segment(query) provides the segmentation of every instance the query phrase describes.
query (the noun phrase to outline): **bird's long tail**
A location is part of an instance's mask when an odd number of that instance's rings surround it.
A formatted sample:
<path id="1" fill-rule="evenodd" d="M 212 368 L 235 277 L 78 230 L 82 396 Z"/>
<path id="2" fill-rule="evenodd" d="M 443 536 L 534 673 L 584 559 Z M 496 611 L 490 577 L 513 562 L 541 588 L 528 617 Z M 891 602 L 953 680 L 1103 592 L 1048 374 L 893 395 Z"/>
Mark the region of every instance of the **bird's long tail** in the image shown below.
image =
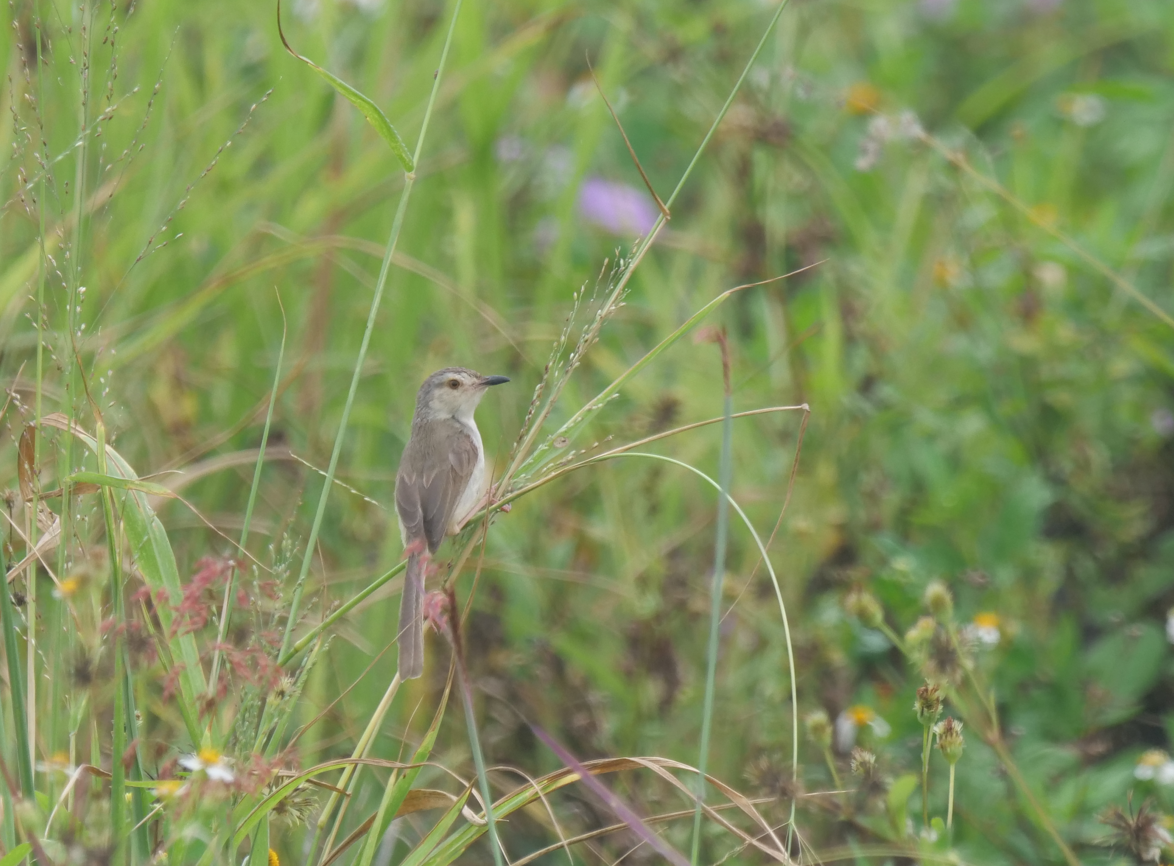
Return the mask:
<path id="1" fill-rule="evenodd" d="M 425 558 L 423 554 L 411 554 L 408 559 L 400 609 L 398 639 L 399 645 L 398 670 L 401 681 L 422 676 L 424 651 L 423 626 L 423 611 L 425 592 Z"/>

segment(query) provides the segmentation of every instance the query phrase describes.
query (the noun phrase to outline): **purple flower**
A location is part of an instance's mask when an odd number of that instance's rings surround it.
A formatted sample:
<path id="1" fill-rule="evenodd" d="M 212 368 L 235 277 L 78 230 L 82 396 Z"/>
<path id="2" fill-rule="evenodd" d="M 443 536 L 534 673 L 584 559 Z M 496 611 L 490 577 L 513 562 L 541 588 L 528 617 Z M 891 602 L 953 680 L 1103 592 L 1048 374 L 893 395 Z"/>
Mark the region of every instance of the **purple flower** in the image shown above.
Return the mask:
<path id="1" fill-rule="evenodd" d="M 657 213 L 646 192 L 625 184 L 607 181 L 597 177 L 589 177 L 583 183 L 579 192 L 579 209 L 587 221 L 613 234 L 622 236 L 645 235 L 651 230 L 657 219 Z"/>

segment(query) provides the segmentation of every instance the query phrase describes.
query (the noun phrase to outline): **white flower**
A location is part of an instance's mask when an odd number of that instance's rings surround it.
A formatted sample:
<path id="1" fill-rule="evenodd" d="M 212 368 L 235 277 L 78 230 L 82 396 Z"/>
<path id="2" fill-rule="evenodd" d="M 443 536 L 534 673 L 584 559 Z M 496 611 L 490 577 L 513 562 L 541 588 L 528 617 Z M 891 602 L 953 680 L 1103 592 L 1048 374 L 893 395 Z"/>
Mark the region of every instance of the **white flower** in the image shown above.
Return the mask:
<path id="1" fill-rule="evenodd" d="M 1169 642 L 1174 644 L 1174 607 L 1167 611 L 1166 630 L 1166 635 Z"/>
<path id="2" fill-rule="evenodd" d="M 1166 752 L 1156 749 L 1145 751 L 1139 758 L 1133 774 L 1138 780 L 1153 781 L 1162 786 L 1174 785 L 1174 762 Z"/>
<path id="3" fill-rule="evenodd" d="M 1061 114 L 1077 126 L 1088 127 L 1098 124 L 1105 118 L 1107 111 L 1107 105 L 1104 99 L 1094 94 L 1065 94 L 1057 101 Z"/>
<path id="4" fill-rule="evenodd" d="M 1000 627 L 1001 621 L 996 613 L 978 613 L 971 622 L 964 630 L 966 636 L 975 642 L 985 646 L 997 646 L 1000 642 L 1002 635 Z"/>
<path id="5" fill-rule="evenodd" d="M 235 775 L 229 764 L 229 760 L 214 749 L 208 748 L 202 748 L 196 754 L 183 756 L 178 762 L 180 766 L 194 773 L 202 771 L 208 779 L 229 784 L 234 781 Z"/>
<path id="6" fill-rule="evenodd" d="M 46 762 L 37 762 L 36 767 L 37 771 L 43 773 L 59 773 L 67 775 L 72 775 L 76 770 L 75 766 L 70 765 L 68 755 L 61 751 L 54 753 Z"/>
<path id="7" fill-rule="evenodd" d="M 862 705 L 855 705 L 843 711 L 837 716 L 834 726 L 834 741 L 836 750 L 842 753 L 850 751 L 855 744 L 858 731 L 860 727 L 867 725 L 878 738 L 886 738 L 891 732 L 891 726 L 868 706 Z"/>

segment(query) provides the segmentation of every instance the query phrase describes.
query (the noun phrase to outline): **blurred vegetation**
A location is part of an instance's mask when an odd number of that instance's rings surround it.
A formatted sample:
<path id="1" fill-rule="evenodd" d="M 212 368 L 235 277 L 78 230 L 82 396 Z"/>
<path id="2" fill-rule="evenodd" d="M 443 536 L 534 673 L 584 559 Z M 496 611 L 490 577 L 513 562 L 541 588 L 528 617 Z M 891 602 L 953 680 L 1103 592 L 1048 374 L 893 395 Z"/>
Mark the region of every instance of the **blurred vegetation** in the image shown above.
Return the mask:
<path id="1" fill-rule="evenodd" d="M 725 289 L 805 271 L 739 292 L 622 386 L 573 441 L 581 456 L 723 415 L 723 372 L 715 328 L 728 333 L 734 412 L 807 403 L 811 409 L 733 419 L 731 494 L 769 548 L 790 619 L 799 706 L 792 705 L 787 643 L 771 583 L 747 527 L 731 514 L 708 773 L 750 799 L 776 840 L 746 812 L 714 812 L 702 823 L 701 862 L 761 863 L 787 848 L 806 861 L 1151 862 L 1168 857 L 1174 791 L 1174 346 L 1170 286 L 1174 256 L 1174 7 L 1166 0 L 794 0 L 768 32 L 775 6 L 755 2 L 463 3 L 440 75 L 452 3 L 294 0 L 282 12 L 290 45 L 373 99 L 413 149 L 435 79 L 436 102 L 292 632 L 299 638 L 400 561 L 392 488 L 420 381 L 450 363 L 512 377 L 477 413 L 491 463 L 502 473 L 545 367 L 552 343 L 589 325 L 658 212 L 598 91 L 605 93 L 656 191 L 669 198 L 765 31 L 768 40 L 621 299 L 569 377 L 542 435 L 551 433 Z M 344 862 L 489 862 L 483 823 L 431 789 L 467 796 L 475 750 L 449 687 L 451 645 L 430 636 L 425 678 L 395 688 L 396 577 L 333 622 L 283 668 L 278 653 L 405 176 L 397 157 L 357 109 L 281 46 L 273 4 L 15 0 L 6 32 L 0 266 L 0 378 L 5 384 L 6 566 L 23 562 L 0 601 L 5 658 L 0 684 L 0 864 L 38 862 L 258 862 L 316 862 L 358 830 Z M 455 583 L 480 746 L 495 793 L 522 806 L 497 828 L 511 863 L 552 845 L 542 864 L 567 859 L 558 839 L 622 825 L 570 849 L 574 860 L 655 862 L 662 856 L 584 785 L 566 785 L 540 802 L 525 781 L 564 768 L 536 728 L 581 760 L 644 756 L 698 765 L 717 510 L 715 491 L 685 468 L 648 458 L 598 463 L 541 486 L 444 553 L 472 550 Z M 678 851 L 690 851 L 691 774 L 615 762 L 600 779 L 644 818 L 683 813 L 654 827 Z M 940 688 L 946 716 L 962 720 L 965 748 L 952 773 L 913 707 L 927 679 Z M 718 477 L 720 423 L 669 436 L 645 447 Z M 344 815 L 324 808 L 335 792 L 280 775 L 360 754 L 380 764 L 317 777 L 350 793 Z M 249 495 L 271 395 L 274 409 L 255 507 Z M 791 765 L 794 719 L 802 720 L 799 767 Z M 418 776 L 389 763 L 428 757 Z M 83 472 L 147 479 L 119 486 Z M 220 643 L 222 597 L 235 613 Z M 117 452 L 98 461 L 97 436 Z"/>

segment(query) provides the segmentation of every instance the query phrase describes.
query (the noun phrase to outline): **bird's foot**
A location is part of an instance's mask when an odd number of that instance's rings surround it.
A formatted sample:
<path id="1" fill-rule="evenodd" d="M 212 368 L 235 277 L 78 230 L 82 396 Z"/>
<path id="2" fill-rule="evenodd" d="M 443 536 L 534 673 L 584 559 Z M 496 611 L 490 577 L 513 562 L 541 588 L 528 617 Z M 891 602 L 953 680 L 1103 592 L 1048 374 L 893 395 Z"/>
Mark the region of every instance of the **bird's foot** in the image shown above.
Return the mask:
<path id="1" fill-rule="evenodd" d="M 435 591 L 425 595 L 424 606 L 424 620 L 437 634 L 448 635 L 450 606 L 448 595 L 442 591 Z"/>

